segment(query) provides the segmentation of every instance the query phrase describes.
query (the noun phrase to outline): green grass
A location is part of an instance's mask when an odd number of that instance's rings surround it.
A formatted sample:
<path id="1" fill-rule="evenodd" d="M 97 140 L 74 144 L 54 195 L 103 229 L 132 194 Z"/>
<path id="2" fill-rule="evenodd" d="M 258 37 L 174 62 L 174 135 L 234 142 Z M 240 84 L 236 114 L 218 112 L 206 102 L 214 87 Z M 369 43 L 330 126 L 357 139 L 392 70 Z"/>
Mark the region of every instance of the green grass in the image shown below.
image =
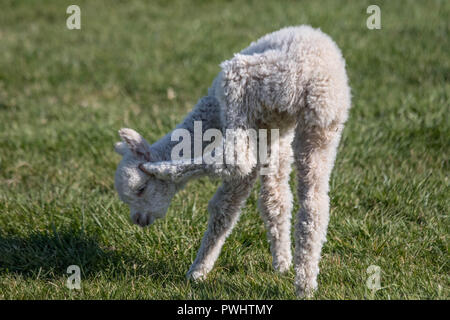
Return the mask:
<path id="1" fill-rule="evenodd" d="M 0 13 L 0 299 L 175 299 L 294 299 L 293 270 L 285 275 L 274 274 L 264 228 L 256 207 L 257 189 L 253 191 L 238 225 L 227 241 L 220 257 L 206 282 L 198 284 L 185 281 L 185 274 L 194 258 L 207 222 L 207 204 L 219 183 L 204 179 L 193 182 L 174 199 L 166 218 L 145 230 L 129 223 L 127 206 L 119 201 L 113 186 L 114 171 L 120 158 L 112 151 L 119 127 L 130 127 L 139 131 L 150 141 L 155 141 L 177 124 L 206 91 L 219 69 L 218 64 L 262 35 L 288 25 L 309 24 L 320 28 L 334 38 L 346 57 L 353 94 L 353 108 L 344 133 L 331 183 L 331 218 L 327 242 L 324 248 L 316 299 L 449 299 L 449 177 L 450 123 L 449 119 L 450 81 L 449 1 L 376 1 L 382 12 L 382 30 L 367 30 L 366 25 L 368 1 L 253 1 L 245 3 L 240 1 L 76 1 L 81 8 L 82 30 L 66 30 L 66 8 L 75 1 L 3 1 Z M 368 265 L 380 265 L 382 289 L 373 294 L 365 285 Z M 78 291 L 66 289 L 67 266 L 77 264 L 82 269 L 82 289 Z M 168 99 L 167 88 L 175 90 L 176 98 Z"/>

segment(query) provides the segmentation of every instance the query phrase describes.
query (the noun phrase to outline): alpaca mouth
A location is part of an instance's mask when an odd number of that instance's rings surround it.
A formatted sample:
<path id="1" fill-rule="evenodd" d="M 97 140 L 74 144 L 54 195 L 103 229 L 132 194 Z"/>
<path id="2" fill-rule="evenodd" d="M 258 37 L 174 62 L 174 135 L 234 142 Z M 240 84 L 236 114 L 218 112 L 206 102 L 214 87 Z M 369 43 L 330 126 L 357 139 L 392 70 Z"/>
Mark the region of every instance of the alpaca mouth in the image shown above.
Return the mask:
<path id="1" fill-rule="evenodd" d="M 133 223 L 138 225 L 142 227 L 145 227 L 150 225 L 155 221 L 155 217 L 152 215 L 148 213 L 138 213 L 140 212 L 132 214 L 131 219 Z"/>

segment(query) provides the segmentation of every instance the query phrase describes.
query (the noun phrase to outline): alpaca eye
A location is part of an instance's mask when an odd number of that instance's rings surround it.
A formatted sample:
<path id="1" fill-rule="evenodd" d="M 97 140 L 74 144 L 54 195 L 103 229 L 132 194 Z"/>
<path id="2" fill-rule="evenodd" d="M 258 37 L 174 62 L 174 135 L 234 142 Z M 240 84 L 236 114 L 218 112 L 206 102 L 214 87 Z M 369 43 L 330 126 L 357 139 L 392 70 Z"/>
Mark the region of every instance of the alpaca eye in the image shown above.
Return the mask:
<path id="1" fill-rule="evenodd" d="M 137 190 L 137 195 L 140 196 L 143 194 L 146 188 L 146 185 L 145 185 L 141 187 Z"/>

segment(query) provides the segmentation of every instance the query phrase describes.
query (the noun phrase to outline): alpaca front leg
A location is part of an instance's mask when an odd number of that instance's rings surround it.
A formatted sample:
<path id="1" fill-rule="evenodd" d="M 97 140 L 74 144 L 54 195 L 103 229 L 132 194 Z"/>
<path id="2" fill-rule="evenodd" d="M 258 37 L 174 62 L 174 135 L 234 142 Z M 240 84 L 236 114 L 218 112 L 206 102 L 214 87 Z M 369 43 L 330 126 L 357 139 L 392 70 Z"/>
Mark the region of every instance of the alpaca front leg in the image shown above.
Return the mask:
<path id="1" fill-rule="evenodd" d="M 273 261 L 273 267 L 278 271 L 282 273 L 288 271 L 291 265 L 292 260 L 290 232 L 291 222 L 292 196 L 289 186 L 288 179 L 284 179 L 279 181 L 270 177 L 261 177 L 261 188 L 259 204 L 260 211 L 266 227 Z"/>
<path id="2" fill-rule="evenodd" d="M 298 196 L 301 207 L 299 211 L 295 228 L 295 252 L 294 259 L 296 274 L 295 284 L 297 293 L 300 297 L 311 296 L 317 287 L 317 278 L 319 271 L 319 264 L 322 246 L 326 239 L 327 228 L 329 219 L 329 203 L 328 190 L 329 178 L 333 167 L 340 135 L 341 129 L 337 128 L 315 132 L 297 132 L 296 139 L 294 145 L 294 150 L 298 172 Z"/>
<path id="3" fill-rule="evenodd" d="M 290 268 L 292 261 L 290 229 L 291 229 L 291 219 L 292 201 L 293 199 L 289 184 L 292 160 L 292 149 L 291 147 L 292 135 L 280 138 L 280 148 L 278 164 L 274 169 L 270 171 L 265 175 L 261 175 L 261 184 L 260 195 L 258 205 L 267 230 L 267 235 L 270 242 L 270 248 L 272 256 L 274 268 L 281 273 L 286 272 Z"/>
<path id="4" fill-rule="evenodd" d="M 208 210 L 210 214 L 207 231 L 205 233 L 201 245 L 194 262 L 187 273 L 187 277 L 194 280 L 203 280 L 212 268 L 220 253 L 222 247 L 226 239 L 231 232 L 239 217 L 242 207 L 250 192 L 256 177 L 255 171 L 250 176 L 240 179 L 225 181 L 219 188 L 209 203 Z"/>

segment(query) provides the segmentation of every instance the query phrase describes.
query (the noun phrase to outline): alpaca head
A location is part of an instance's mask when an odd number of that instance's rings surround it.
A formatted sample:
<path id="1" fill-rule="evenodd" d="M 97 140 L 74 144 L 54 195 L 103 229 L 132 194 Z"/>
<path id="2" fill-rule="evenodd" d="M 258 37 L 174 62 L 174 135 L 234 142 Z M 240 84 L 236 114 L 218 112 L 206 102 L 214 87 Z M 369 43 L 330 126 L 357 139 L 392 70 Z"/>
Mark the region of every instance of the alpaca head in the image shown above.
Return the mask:
<path id="1" fill-rule="evenodd" d="M 164 217 L 172 199 L 178 189 L 177 185 L 171 181 L 161 180 L 141 169 L 143 164 L 150 162 L 155 158 L 147 141 L 135 131 L 131 129 L 122 129 L 118 132 L 123 142 L 116 143 L 115 148 L 116 152 L 123 156 L 123 157 L 117 168 L 115 176 L 115 187 L 121 200 L 130 206 L 130 217 L 133 222 L 143 227 L 152 224 L 156 219 Z"/>

